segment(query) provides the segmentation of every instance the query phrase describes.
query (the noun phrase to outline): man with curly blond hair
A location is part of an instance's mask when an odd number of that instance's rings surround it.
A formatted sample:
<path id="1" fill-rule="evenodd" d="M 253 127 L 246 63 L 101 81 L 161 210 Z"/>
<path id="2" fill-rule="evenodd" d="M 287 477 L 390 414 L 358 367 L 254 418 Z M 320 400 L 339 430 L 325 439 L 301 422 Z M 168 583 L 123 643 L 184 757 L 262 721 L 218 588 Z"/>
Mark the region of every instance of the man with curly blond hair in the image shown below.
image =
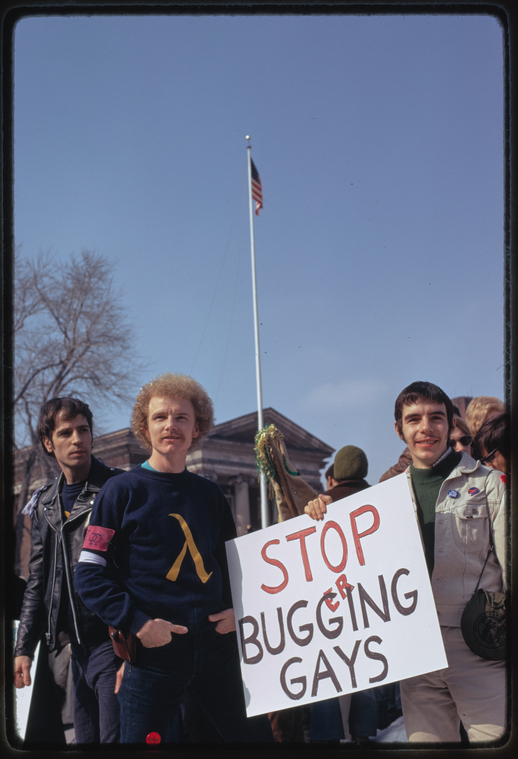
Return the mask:
<path id="1" fill-rule="evenodd" d="M 177 374 L 166 372 L 150 382 L 141 389 L 134 405 L 131 421 L 132 431 L 143 447 L 151 453 L 152 448 L 148 435 L 148 416 L 150 400 L 154 397 L 172 397 L 178 399 L 189 400 L 193 405 L 198 432 L 189 448 L 189 452 L 197 448 L 202 439 L 209 433 L 213 425 L 214 415 L 212 402 L 204 388 L 197 382 L 187 375 Z"/>
<path id="2" fill-rule="evenodd" d="M 137 639 L 136 661 L 126 665 L 119 695 L 121 718 L 121 743 L 167 742 L 186 689 L 195 698 L 225 741 L 242 742 L 273 741 L 267 718 L 246 718 L 225 547 L 225 542 L 237 536 L 228 502 L 217 484 L 186 470 L 186 456 L 209 432 L 213 422 L 213 404 L 202 386 L 187 375 L 165 373 L 141 388 L 132 413 L 132 428 L 136 437 L 150 453 L 148 461 L 117 477 L 117 487 L 103 487 L 95 503 L 75 577 L 75 586 L 85 604 L 107 624 L 133 633 Z"/>

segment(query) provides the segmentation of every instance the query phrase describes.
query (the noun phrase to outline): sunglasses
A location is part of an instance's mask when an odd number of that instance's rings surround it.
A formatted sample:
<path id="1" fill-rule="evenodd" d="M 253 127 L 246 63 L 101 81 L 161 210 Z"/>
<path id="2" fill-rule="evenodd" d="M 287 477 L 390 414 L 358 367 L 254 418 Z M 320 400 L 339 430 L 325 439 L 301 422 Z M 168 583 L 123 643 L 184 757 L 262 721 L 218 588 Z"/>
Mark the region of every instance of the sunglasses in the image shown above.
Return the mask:
<path id="1" fill-rule="evenodd" d="M 499 451 L 499 447 L 497 447 L 490 453 L 480 460 L 481 464 L 484 465 L 489 462 L 491 462 L 491 461 L 495 454 Z"/>
<path id="2" fill-rule="evenodd" d="M 451 440 L 452 445 L 455 446 L 456 443 L 459 443 L 464 446 L 470 445 L 472 441 L 472 436 L 470 435 L 465 435 L 455 440 Z"/>

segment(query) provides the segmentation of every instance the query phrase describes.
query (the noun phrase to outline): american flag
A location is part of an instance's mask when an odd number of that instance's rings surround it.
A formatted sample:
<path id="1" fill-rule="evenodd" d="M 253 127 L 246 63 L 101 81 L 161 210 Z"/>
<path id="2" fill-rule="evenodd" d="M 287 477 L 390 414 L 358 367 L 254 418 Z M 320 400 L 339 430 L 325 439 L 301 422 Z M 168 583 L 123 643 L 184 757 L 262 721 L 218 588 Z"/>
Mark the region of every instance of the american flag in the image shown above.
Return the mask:
<path id="1" fill-rule="evenodd" d="M 256 215 L 259 215 L 259 210 L 263 208 L 263 204 L 262 187 L 260 178 L 256 166 L 251 158 L 251 172 L 252 176 L 251 183 L 252 197 L 256 202 L 256 207 L 255 211 Z"/>

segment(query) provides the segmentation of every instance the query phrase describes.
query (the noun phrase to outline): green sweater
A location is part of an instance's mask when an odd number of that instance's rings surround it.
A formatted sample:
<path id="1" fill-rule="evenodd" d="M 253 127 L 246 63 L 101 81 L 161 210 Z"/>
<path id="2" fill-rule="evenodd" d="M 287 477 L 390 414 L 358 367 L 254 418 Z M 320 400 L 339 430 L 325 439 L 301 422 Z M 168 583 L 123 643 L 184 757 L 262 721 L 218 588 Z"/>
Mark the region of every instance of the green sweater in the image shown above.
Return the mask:
<path id="1" fill-rule="evenodd" d="M 448 455 L 430 468 L 425 469 L 415 468 L 413 464 L 409 466 L 415 495 L 418 518 L 423 539 L 426 561 L 431 578 L 434 566 L 435 526 L 436 504 L 441 486 L 444 481 L 458 464 L 461 458 L 461 453 L 451 451 Z"/>

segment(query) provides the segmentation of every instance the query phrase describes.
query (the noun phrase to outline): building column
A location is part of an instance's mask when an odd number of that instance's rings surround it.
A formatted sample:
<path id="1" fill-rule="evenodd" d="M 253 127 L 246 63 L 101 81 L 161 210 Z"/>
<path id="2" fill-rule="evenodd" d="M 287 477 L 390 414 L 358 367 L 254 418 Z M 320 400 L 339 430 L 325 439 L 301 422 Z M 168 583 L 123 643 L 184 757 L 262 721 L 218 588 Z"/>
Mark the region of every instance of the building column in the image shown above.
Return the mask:
<path id="1" fill-rule="evenodd" d="M 232 486 L 233 484 L 234 490 L 235 518 L 238 537 L 247 533 L 250 522 L 249 486 L 249 485 L 240 475 L 231 481 Z"/>

